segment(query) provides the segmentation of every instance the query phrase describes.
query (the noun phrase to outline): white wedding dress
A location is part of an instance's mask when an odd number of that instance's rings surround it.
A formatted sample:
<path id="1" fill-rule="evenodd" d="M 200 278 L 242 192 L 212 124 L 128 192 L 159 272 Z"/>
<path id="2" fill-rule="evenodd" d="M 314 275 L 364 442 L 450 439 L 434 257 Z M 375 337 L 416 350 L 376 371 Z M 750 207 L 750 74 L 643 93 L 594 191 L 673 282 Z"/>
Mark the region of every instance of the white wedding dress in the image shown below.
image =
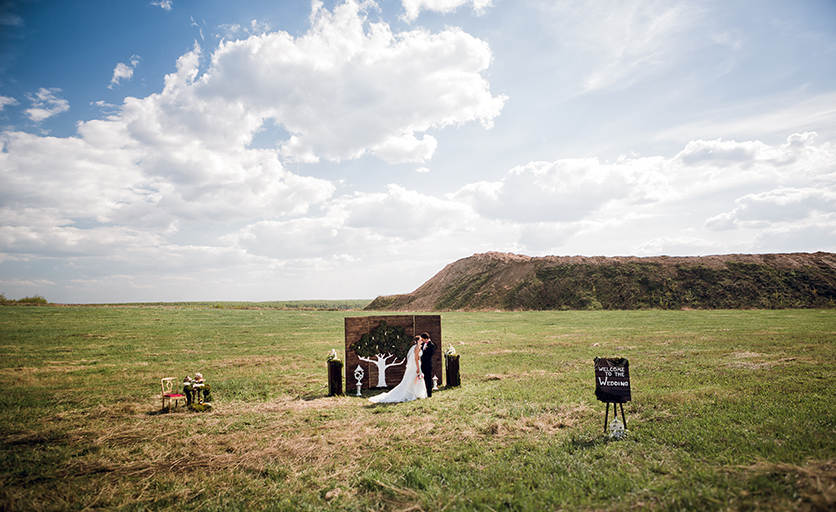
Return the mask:
<path id="1" fill-rule="evenodd" d="M 427 398 L 427 392 L 425 382 L 423 378 L 419 378 L 418 369 L 418 365 L 415 354 L 417 346 L 413 345 L 408 352 L 405 372 L 401 382 L 394 388 L 389 391 L 372 397 L 368 400 L 375 403 L 388 403 L 403 402 Z M 418 359 L 420 359 L 420 348 L 418 351 Z"/>

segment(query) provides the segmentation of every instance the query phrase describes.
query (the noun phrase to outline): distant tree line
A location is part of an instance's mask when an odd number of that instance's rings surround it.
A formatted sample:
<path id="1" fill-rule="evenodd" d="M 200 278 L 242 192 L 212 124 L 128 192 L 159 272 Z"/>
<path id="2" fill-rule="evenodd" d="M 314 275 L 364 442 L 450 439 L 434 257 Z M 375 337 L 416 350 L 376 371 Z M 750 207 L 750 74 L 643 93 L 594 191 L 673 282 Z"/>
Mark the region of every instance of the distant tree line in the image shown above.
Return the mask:
<path id="1" fill-rule="evenodd" d="M 368 299 L 345 299 L 343 300 L 309 300 L 252 302 L 234 301 L 213 302 L 208 301 L 154 302 L 105 304 L 107 305 L 158 306 L 227 309 L 267 309 L 290 310 L 307 310 L 318 311 L 322 310 L 335 311 L 361 310 L 372 301 Z M 36 295 L 15 300 L 6 298 L 5 294 L 0 294 L 0 305 L 26 304 L 45 305 L 50 304 L 43 296 Z"/>
<path id="2" fill-rule="evenodd" d="M 0 304 L 8 305 L 15 304 L 48 304 L 48 301 L 43 297 L 37 294 L 31 297 L 26 297 L 19 299 L 15 300 L 11 299 L 7 299 L 4 294 L 0 294 Z"/>

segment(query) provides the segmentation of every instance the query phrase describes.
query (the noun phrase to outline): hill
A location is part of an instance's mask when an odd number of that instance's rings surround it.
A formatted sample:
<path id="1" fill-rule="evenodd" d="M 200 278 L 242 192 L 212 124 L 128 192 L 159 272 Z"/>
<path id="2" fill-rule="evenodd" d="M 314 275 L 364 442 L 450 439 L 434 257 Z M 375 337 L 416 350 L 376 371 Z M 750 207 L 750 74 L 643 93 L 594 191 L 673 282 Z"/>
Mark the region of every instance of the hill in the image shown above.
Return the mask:
<path id="1" fill-rule="evenodd" d="M 395 311 L 481 310 L 642 309 L 654 308 L 669 309 L 695 308 L 716 309 L 758 308 L 762 309 L 836 307 L 836 254 L 822 252 L 754 255 L 739 254 L 692 257 L 561 257 L 557 256 L 531 257 L 507 253 L 489 252 L 461 259 L 450 264 L 412 293 L 378 297 L 364 309 Z"/>

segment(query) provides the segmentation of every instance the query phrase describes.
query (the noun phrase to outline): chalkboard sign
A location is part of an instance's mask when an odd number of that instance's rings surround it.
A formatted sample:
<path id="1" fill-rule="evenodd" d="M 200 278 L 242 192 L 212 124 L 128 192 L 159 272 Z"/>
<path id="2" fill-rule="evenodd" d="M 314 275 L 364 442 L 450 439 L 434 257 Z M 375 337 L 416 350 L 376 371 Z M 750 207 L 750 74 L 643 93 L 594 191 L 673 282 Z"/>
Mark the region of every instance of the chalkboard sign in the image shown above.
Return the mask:
<path id="1" fill-rule="evenodd" d="M 610 403 L 623 403 L 631 401 L 631 392 L 629 374 L 629 361 L 625 358 L 594 358 L 596 387 L 595 392 L 596 398 L 600 401 Z"/>

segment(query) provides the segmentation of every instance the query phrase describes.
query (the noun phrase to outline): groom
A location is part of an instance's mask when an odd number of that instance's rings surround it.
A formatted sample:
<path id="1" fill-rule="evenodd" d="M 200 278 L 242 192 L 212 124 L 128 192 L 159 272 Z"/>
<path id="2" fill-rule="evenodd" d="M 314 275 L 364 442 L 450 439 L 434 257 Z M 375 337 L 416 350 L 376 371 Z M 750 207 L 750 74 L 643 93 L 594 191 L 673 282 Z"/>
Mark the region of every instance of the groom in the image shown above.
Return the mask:
<path id="1" fill-rule="evenodd" d="M 424 376 L 425 383 L 428 398 L 432 396 L 432 392 L 433 384 L 432 380 L 433 374 L 433 356 L 435 349 L 435 345 L 430 338 L 428 333 L 425 332 L 420 335 L 422 344 L 421 367 L 421 371 Z"/>

